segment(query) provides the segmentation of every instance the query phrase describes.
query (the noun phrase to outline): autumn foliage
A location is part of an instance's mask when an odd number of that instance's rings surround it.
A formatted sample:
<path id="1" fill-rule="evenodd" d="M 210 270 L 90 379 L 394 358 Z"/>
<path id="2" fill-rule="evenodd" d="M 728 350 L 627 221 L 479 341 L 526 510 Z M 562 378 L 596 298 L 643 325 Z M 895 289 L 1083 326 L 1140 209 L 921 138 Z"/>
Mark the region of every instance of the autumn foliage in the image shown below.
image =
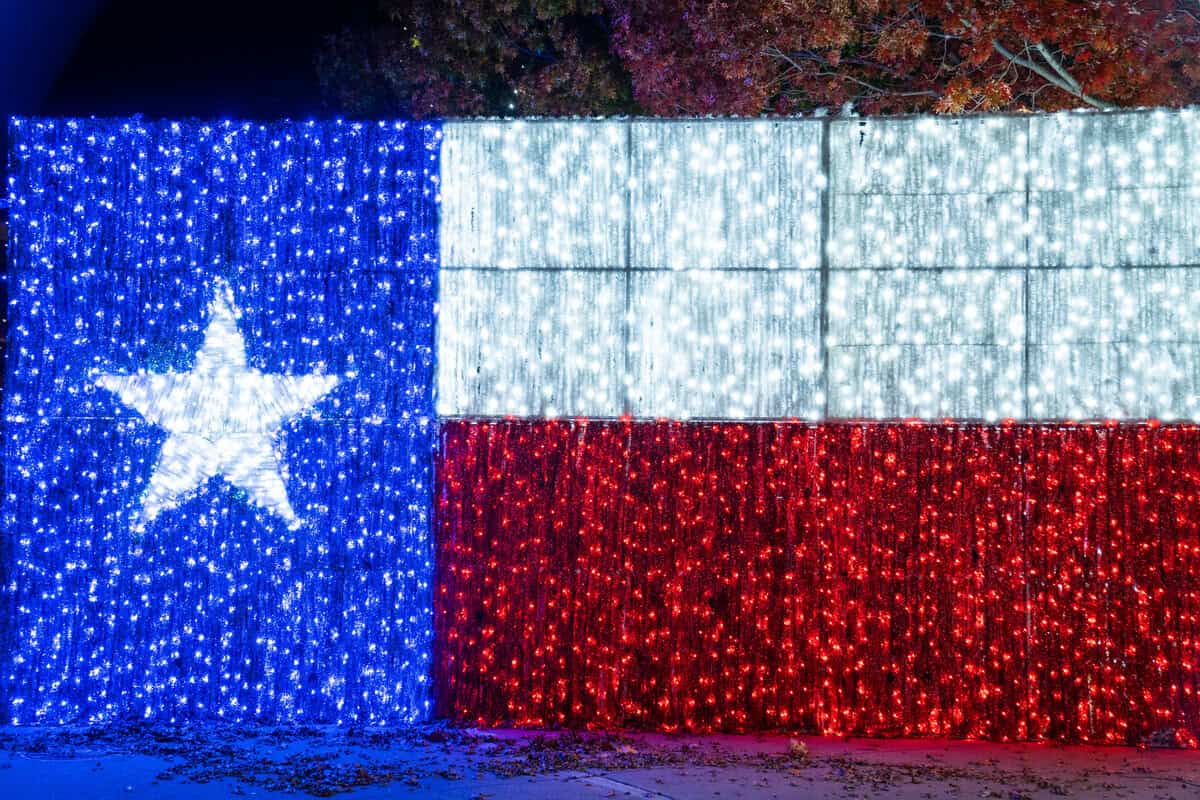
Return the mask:
<path id="1" fill-rule="evenodd" d="M 842 0 L 381 0 L 373 20 L 332 37 L 317 62 L 333 106 L 352 114 L 409 114 L 420 116 L 635 113 L 661 115 L 796 113 L 851 104 L 861 113 L 956 112 L 1188 104 L 1200 101 L 1200 0 L 984 0 L 980 2 Z"/>

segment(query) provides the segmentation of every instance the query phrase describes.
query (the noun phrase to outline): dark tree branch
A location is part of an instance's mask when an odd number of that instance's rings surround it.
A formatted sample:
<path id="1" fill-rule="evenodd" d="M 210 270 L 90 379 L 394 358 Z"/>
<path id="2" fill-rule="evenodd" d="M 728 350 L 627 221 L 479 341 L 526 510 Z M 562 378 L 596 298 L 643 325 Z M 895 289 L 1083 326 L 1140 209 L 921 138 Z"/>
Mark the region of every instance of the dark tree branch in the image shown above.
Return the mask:
<path id="1" fill-rule="evenodd" d="M 1035 43 L 1035 49 L 1041 54 L 1043 58 L 1074 90 L 1077 94 L 1082 95 L 1083 91 L 1079 83 L 1051 53 L 1042 42 Z"/>
<path id="2" fill-rule="evenodd" d="M 911 97 L 928 97 L 936 99 L 941 95 L 931 90 L 913 90 L 903 91 L 876 85 L 852 75 L 828 69 L 830 65 L 827 59 L 813 53 L 802 52 L 795 54 L 795 57 L 821 64 L 825 69 L 813 73 L 819 77 L 831 77 L 849 81 L 880 97 L 906 98 Z M 791 55 L 773 47 L 769 47 L 764 50 L 764 55 L 782 60 L 788 64 L 789 68 L 779 79 L 781 80 L 793 71 L 801 74 L 805 71 L 801 64 Z M 861 66 L 875 67 L 883 71 L 888 71 L 885 66 L 859 60 L 846 59 L 840 63 L 855 63 Z"/>
<path id="3" fill-rule="evenodd" d="M 997 40 L 993 39 L 992 44 L 994 50 L 1004 58 L 1011 62 L 1030 70 L 1061 90 L 1098 109 L 1105 110 L 1111 110 L 1116 107 L 1106 102 L 1090 96 L 1078 88 L 1078 84 L 1073 78 L 1069 82 L 1065 80 L 1054 69 L 1048 69 L 1029 59 L 1016 54 L 1008 49 Z"/>

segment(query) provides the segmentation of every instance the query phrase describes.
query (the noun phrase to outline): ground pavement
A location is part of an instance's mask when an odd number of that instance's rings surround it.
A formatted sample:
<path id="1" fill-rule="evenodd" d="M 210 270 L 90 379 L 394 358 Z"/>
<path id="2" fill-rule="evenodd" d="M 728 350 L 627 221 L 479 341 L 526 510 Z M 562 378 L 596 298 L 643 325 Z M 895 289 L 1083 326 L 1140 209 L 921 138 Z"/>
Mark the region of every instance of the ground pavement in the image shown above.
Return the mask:
<path id="1" fill-rule="evenodd" d="M 438 725 L 407 731 L 367 729 L 125 726 L 86 730 L 0 728 L 0 798 L 175 798 L 193 800 L 232 797 L 453 798 L 506 800 L 510 798 L 758 799 L 777 798 L 997 798 L 1004 800 L 1069 797 L 1157 798 L 1200 798 L 1200 753 L 1182 750 L 1011 745 L 923 740 L 872 740 L 774 736 L 672 736 L 475 731 Z"/>

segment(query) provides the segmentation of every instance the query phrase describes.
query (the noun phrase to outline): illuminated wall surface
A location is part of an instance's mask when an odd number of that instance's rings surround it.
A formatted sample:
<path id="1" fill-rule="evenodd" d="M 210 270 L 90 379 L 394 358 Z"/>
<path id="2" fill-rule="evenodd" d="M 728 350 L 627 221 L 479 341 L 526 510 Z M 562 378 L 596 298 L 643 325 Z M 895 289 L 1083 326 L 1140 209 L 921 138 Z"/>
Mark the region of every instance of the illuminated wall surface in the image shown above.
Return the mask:
<path id="1" fill-rule="evenodd" d="M 696 418 L 950 417 L 979 419 L 1200 418 L 1200 230 L 1200 112 L 1189 111 L 999 117 L 780 121 L 447 123 L 444 150 L 437 411 L 442 415 L 601 416 Z"/>
<path id="2" fill-rule="evenodd" d="M 1200 724 L 1200 248 L 1200 113 L 1189 111 L 926 119 L 448 122 L 438 126 L 329 123 L 268 126 L 21 122 L 14 132 L 10 349 L 6 394 L 5 519 L 12 654 L 3 685 L 10 716 L 21 721 L 135 716 L 404 721 L 437 712 L 483 724 L 627 725 L 693 730 L 799 727 L 824 731 L 1129 742 L 1164 730 L 1192 745 Z"/>
<path id="3" fill-rule="evenodd" d="M 1151 734 L 1194 745 L 1200 730 L 1200 255 L 1200 114 L 1154 112 L 956 119 L 446 123 L 444 147 L 437 408 L 445 420 L 437 468 L 437 711 L 469 722 L 735 730 L 789 727 L 835 733 L 1135 742 Z M 1100 417 L 1121 423 L 1065 424 Z M 882 422 L 914 416 L 929 424 Z"/>
<path id="4" fill-rule="evenodd" d="M 1151 735 L 1195 747 L 1200 725 L 1200 429 L 1196 426 L 1078 426 L 885 423 L 856 424 L 611 421 L 460 420 L 444 422 L 438 474 L 437 710 L 466 721 L 496 724 L 630 726 L 692 731 L 790 728 L 836 735 L 910 735 L 1132 743 Z"/>
<path id="5" fill-rule="evenodd" d="M 440 126 L 431 124 L 224 124 L 25 120 L 12 127 L 8 368 L 5 387 L 4 551 L 6 623 L 2 689 L 7 717 L 16 722 L 96 721 L 120 717 L 404 722 L 427 717 L 430 699 L 431 565 L 430 510 L 437 186 Z"/>

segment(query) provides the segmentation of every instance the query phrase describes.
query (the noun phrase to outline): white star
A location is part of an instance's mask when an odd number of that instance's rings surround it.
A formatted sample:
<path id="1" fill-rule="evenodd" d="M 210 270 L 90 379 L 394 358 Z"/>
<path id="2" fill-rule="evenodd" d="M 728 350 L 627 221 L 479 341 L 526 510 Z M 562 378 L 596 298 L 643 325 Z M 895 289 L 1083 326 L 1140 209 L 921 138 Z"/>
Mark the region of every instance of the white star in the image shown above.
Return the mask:
<path id="1" fill-rule="evenodd" d="M 137 410 L 146 421 L 170 432 L 142 498 L 137 524 L 139 528 L 180 503 L 216 474 L 247 492 L 250 500 L 285 519 L 292 528 L 301 524 L 290 504 L 285 485 L 287 470 L 275 452 L 274 438 L 283 422 L 307 409 L 339 382 L 339 377 L 316 374 L 296 376 L 263 373 L 247 366 L 244 340 L 236 324 L 241 312 L 234 306 L 231 288 L 218 280 L 209 310 L 203 345 L 196 354 L 194 368 L 188 372 L 149 373 L 142 371 L 132 375 L 104 374 L 95 378 L 98 385 L 116 394 L 124 404 Z"/>

